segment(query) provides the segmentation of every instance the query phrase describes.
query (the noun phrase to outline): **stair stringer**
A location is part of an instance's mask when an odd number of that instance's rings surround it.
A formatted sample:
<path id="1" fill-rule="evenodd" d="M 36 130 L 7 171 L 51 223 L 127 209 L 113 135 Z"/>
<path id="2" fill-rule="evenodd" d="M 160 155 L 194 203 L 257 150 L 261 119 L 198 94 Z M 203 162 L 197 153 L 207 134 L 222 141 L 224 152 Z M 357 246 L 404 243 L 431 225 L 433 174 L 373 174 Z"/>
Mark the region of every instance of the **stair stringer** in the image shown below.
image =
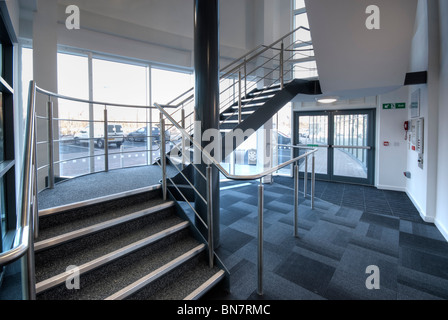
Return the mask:
<path id="1" fill-rule="evenodd" d="M 243 133 L 250 131 L 255 132 L 270 119 L 284 106 L 299 94 L 316 95 L 321 94 L 319 82 L 315 80 L 307 80 L 295 79 L 284 86 L 284 88 L 276 93 L 270 100 L 266 102 L 239 124 L 236 125 L 231 131 L 224 134 L 222 142 L 222 159 L 224 159 L 249 137 L 246 136 L 242 137 L 244 139 L 234 139 L 236 129 Z M 229 147 L 227 141 L 234 141 Z"/>

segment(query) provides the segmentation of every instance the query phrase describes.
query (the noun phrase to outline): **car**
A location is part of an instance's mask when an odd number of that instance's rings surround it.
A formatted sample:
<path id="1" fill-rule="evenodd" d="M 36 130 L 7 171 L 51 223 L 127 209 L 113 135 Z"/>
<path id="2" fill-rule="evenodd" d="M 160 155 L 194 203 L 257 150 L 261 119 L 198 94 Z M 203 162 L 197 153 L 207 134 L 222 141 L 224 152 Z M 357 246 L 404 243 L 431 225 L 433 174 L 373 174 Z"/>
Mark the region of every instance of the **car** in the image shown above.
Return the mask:
<path id="1" fill-rule="evenodd" d="M 108 144 L 114 143 L 118 148 L 122 145 L 124 141 L 123 129 L 121 124 L 108 124 Z M 95 144 L 96 144 L 98 148 L 104 148 L 105 144 L 104 137 L 104 127 L 100 124 L 96 124 L 94 127 L 94 131 L 93 140 Z M 75 134 L 74 137 L 75 144 L 78 144 L 82 142 L 88 142 L 90 139 L 90 127 L 86 126 Z"/>
<path id="2" fill-rule="evenodd" d="M 146 141 L 148 136 L 147 131 L 147 127 L 142 127 L 130 133 L 126 136 L 129 141 L 135 141 L 133 142 L 142 141 Z M 153 143 L 156 143 L 160 141 L 160 129 L 157 127 L 152 127 L 151 132 L 151 139 Z M 167 129 L 165 132 L 165 140 L 168 141 L 170 140 L 170 133 Z"/>

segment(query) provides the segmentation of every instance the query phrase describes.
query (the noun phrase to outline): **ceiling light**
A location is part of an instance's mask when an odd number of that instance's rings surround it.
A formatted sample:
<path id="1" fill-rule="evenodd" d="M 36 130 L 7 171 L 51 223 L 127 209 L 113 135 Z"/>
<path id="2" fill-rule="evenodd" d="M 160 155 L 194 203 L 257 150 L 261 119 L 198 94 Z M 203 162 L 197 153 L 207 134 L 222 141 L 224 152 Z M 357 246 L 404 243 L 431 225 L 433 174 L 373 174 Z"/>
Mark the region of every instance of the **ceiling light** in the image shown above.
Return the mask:
<path id="1" fill-rule="evenodd" d="M 338 98 L 340 97 L 332 96 L 328 96 L 326 97 L 316 98 L 317 102 L 325 104 L 335 103 L 334 102 L 338 101 Z"/>

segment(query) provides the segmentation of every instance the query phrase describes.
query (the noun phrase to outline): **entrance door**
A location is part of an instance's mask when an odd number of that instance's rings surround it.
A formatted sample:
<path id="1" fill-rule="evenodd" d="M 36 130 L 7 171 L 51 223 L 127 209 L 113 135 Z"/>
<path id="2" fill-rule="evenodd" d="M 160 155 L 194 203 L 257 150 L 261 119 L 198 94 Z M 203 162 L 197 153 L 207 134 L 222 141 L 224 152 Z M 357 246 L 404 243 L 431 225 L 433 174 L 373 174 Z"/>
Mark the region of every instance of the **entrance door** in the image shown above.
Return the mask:
<path id="1" fill-rule="evenodd" d="M 317 179 L 373 185 L 374 181 L 374 147 L 375 110 L 349 110 L 345 111 L 295 112 L 295 127 L 294 140 L 295 144 L 304 147 L 314 147 L 319 149 L 315 156 L 315 170 Z M 311 161 L 308 162 L 308 172 L 311 172 Z M 303 161 L 300 170 L 304 172 L 304 165 Z"/>

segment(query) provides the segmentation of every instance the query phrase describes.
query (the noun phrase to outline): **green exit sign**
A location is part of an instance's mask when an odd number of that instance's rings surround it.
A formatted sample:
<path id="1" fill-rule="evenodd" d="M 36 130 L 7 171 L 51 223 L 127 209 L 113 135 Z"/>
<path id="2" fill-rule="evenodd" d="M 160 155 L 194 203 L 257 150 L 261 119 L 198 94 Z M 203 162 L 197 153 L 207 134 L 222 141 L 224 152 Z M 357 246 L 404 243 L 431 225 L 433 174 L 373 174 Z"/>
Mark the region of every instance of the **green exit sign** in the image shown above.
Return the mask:
<path id="1" fill-rule="evenodd" d="M 383 108 L 384 110 L 397 109 L 405 109 L 406 107 L 406 103 L 402 102 L 404 103 L 387 103 L 383 104 Z"/>

